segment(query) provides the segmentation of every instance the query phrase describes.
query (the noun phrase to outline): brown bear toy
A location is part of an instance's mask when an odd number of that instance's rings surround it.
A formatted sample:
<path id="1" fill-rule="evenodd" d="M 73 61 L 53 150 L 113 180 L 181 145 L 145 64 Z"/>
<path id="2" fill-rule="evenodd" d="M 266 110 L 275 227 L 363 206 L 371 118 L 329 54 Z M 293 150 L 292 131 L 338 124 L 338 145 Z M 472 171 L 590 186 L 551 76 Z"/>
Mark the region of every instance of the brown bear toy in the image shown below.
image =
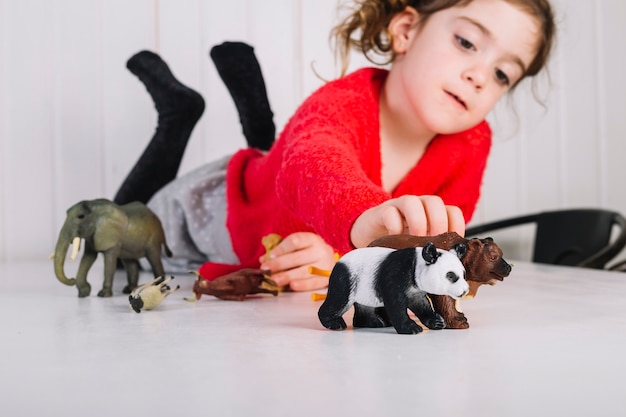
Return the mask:
<path id="1" fill-rule="evenodd" d="M 391 235 L 382 237 L 370 243 L 369 246 L 379 246 L 397 249 L 423 246 L 429 242 L 433 242 L 437 248 L 449 250 L 458 243 L 466 243 L 468 249 L 462 261 L 466 271 L 466 279 L 470 287 L 469 297 L 475 296 L 479 287 L 484 284 L 493 285 L 507 277 L 511 271 L 511 266 L 502 258 L 503 252 L 491 238 L 477 239 L 479 238 L 466 239 L 453 232 L 448 232 L 437 236 L 421 237 L 410 235 Z M 468 328 L 469 324 L 464 314 L 457 310 L 454 299 L 448 296 L 430 295 L 434 310 L 444 318 L 447 328 L 460 329 Z"/>

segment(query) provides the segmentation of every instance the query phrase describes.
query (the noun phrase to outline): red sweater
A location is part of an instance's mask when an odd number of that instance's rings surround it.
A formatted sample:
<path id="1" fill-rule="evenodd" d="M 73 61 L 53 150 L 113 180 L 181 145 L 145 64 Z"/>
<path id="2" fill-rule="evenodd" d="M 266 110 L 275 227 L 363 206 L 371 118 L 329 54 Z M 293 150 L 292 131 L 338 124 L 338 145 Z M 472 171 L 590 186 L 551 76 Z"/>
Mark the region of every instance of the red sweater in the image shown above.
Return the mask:
<path id="1" fill-rule="evenodd" d="M 341 254 L 353 249 L 349 237 L 352 224 L 362 212 L 389 199 L 408 194 L 440 196 L 446 204 L 459 206 L 468 222 L 474 212 L 491 143 L 491 130 L 485 121 L 462 133 L 435 136 L 420 160 L 390 195 L 382 189 L 379 126 L 379 91 L 388 71 L 380 69 L 365 68 L 322 86 L 303 103 L 289 121 L 270 151 L 266 154 L 251 148 L 239 151 L 230 160 L 227 172 L 227 223 L 234 250 L 242 265 L 220 265 L 208 262 L 200 268 L 200 274 L 208 279 L 245 267 L 259 267 L 258 259 L 264 252 L 261 242 L 262 237 L 270 233 L 277 233 L 283 237 L 298 231 L 316 232 Z"/>

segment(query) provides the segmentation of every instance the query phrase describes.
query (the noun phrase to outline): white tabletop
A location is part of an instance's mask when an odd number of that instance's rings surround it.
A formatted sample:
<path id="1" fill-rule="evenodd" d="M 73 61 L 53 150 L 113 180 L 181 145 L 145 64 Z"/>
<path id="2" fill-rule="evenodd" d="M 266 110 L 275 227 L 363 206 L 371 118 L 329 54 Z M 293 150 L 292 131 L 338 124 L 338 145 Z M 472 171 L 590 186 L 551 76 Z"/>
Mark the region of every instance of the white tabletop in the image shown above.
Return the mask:
<path id="1" fill-rule="evenodd" d="M 316 317 L 320 303 L 312 301 L 309 293 L 285 293 L 275 297 L 262 295 L 242 302 L 222 301 L 206 295 L 196 303 L 185 302 L 194 279 L 189 275 L 176 278 L 182 289 L 168 298 L 157 309 L 136 314 L 129 307 L 127 296 L 121 294 L 123 275 L 116 277 L 113 298 L 104 299 L 94 296 L 102 284 L 99 264 L 89 273 L 93 296 L 79 300 L 75 287 L 66 287 L 55 279 L 51 263 L 0 264 L 2 335 L 0 346 L 0 414 L 4 416 L 179 416 L 183 415 L 240 416 L 507 416 L 626 416 L 626 390 L 623 381 L 626 374 L 626 274 L 517 263 L 510 277 L 495 287 L 482 287 L 477 297 L 462 304 L 471 326 L 468 330 L 426 331 L 418 335 L 397 335 L 393 329 L 325 330 Z M 140 282 L 150 282 L 150 275 L 143 274 Z"/>

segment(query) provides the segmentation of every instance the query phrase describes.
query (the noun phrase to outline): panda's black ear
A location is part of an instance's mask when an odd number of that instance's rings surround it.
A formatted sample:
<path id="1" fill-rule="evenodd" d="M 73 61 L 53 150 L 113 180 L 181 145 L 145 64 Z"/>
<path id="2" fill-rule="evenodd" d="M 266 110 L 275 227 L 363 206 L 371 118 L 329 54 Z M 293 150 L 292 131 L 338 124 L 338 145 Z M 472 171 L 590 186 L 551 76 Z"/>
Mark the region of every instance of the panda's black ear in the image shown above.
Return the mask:
<path id="1" fill-rule="evenodd" d="M 456 252 L 458 258 L 462 260 L 466 254 L 468 250 L 468 248 L 467 244 L 461 242 L 455 245 L 454 245 L 452 249 Z"/>
<path id="2" fill-rule="evenodd" d="M 440 255 L 440 254 L 434 244 L 434 243 L 430 242 L 425 245 L 422 249 L 422 256 L 428 266 L 429 265 L 434 264 L 437 260 Z"/>

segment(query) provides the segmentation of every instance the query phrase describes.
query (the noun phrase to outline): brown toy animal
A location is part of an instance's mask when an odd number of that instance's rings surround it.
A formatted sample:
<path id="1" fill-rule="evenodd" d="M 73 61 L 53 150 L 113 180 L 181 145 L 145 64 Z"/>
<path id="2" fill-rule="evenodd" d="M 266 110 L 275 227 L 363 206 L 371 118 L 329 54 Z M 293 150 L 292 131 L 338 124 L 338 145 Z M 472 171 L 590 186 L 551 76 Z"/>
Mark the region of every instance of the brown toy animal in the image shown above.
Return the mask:
<path id="1" fill-rule="evenodd" d="M 222 276 L 210 281 L 203 279 L 196 271 L 190 271 L 196 274 L 198 278 L 194 284 L 193 291 L 196 299 L 200 299 L 203 294 L 211 295 L 223 300 L 243 301 L 247 295 L 262 293 L 269 293 L 276 296 L 279 291 L 264 288 L 261 286 L 264 282 L 271 285 L 276 286 L 276 284 L 265 276 L 268 271 L 257 269 L 244 269 Z"/>
<path id="2" fill-rule="evenodd" d="M 491 238 L 480 239 L 476 238 L 466 239 L 453 232 L 448 232 L 437 236 L 421 237 L 409 235 L 391 235 L 382 237 L 371 242 L 369 246 L 379 246 L 399 249 L 422 246 L 429 242 L 433 242 L 437 248 L 449 250 L 455 245 L 462 242 L 468 246 L 467 254 L 463 257 L 462 262 L 466 270 L 466 279 L 470 287 L 469 297 L 474 297 L 481 285 L 493 285 L 507 277 L 511 271 L 511 266 L 502 258 L 503 252 Z M 462 329 L 468 328 L 469 324 L 464 314 L 457 310 L 455 300 L 448 296 L 430 295 L 434 310 L 444 318 L 447 328 Z"/>

